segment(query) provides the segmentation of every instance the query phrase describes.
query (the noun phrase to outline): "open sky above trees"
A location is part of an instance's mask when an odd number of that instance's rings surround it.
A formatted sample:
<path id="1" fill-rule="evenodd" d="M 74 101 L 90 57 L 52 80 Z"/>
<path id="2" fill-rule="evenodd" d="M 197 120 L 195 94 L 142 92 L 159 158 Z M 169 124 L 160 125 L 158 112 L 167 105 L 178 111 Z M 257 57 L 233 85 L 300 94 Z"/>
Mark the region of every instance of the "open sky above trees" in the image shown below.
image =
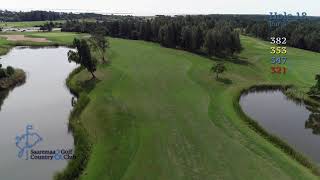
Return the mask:
<path id="1" fill-rule="evenodd" d="M 146 0 L 138 0 L 134 1 L 122 0 L 65 0 L 30 0 L 26 1 L 18 0 L 1 0 L 1 9 L 16 10 L 20 11 L 37 10 L 71 11 L 109 13 L 132 13 L 132 15 L 148 15 L 163 14 L 167 15 L 180 14 L 213 14 L 217 13 L 226 14 L 266 14 L 271 11 L 283 12 L 284 11 L 291 13 L 306 11 L 309 15 L 316 16 L 320 16 L 320 9 L 318 5 L 319 1 L 315 0 L 302 1 L 300 0 L 284 0 L 280 1 L 276 0 L 263 1 L 249 0 L 203 0 L 193 1 L 195 0 L 177 0 L 173 1 L 169 0 L 154 1 Z"/>

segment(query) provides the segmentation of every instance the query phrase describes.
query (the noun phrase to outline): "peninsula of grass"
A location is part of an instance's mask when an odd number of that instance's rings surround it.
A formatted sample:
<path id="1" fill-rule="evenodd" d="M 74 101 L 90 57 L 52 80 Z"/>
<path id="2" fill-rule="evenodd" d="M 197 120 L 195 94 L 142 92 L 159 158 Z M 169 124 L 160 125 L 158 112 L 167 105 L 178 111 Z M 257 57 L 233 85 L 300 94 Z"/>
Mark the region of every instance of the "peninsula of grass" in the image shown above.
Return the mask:
<path id="1" fill-rule="evenodd" d="M 0 80 L 0 109 L 1 111 L 1 107 L 5 99 L 8 95 L 10 90 L 16 87 L 17 86 L 21 85 L 24 83 L 26 79 L 26 75 L 24 71 L 20 69 L 12 69 L 11 73 L 5 75 L 5 77 L 1 77 Z M 0 74 L 7 73 L 5 69 L 1 69 L 0 67 Z"/>
<path id="2" fill-rule="evenodd" d="M 241 41 L 244 49 L 238 57 L 245 63 L 240 63 L 229 60 L 224 62 L 228 70 L 221 76 L 225 81 L 217 81 L 209 70 L 216 61 L 183 51 L 164 48 L 157 44 L 147 42 L 110 38 L 110 46 L 107 55 L 112 64 L 100 64 L 96 72 L 99 82 L 88 82 L 91 78 L 90 74 L 84 70 L 78 69 L 71 74 L 67 82 L 72 91 L 78 95 L 78 102 L 70 117 L 70 123 L 74 133 L 76 153 L 80 159 L 71 161 L 65 171 L 57 175 L 58 179 L 70 179 L 77 176 L 82 180 L 100 179 L 105 180 L 112 179 L 122 180 L 133 179 L 172 180 L 199 179 L 203 180 L 222 179 L 320 179 L 312 171 L 315 166 L 306 159 L 312 167 L 307 166 L 299 161 L 291 154 L 282 149 L 276 144 L 248 125 L 246 117 L 239 112 L 238 103 L 238 98 L 243 89 L 258 85 L 271 84 L 294 85 L 295 89 L 303 94 L 314 84 L 314 76 L 320 68 L 319 53 L 311 52 L 292 48 L 288 48 L 288 71 L 286 75 L 277 75 L 271 74 L 270 64 L 269 43 L 253 38 L 242 36 Z M 43 37 L 61 42 L 70 43 L 74 34 L 70 32 L 70 38 L 66 38 L 66 34 L 37 33 L 28 35 Z"/>

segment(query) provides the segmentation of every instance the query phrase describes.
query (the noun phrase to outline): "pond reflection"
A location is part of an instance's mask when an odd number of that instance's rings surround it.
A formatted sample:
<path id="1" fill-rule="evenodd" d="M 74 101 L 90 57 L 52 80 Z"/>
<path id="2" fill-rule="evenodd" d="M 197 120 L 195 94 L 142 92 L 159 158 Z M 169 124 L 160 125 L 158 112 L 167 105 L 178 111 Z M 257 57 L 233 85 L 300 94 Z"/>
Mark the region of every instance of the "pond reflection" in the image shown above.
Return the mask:
<path id="1" fill-rule="evenodd" d="M 9 92 L 9 90 L 4 90 L 0 91 L 0 110 L 1 112 L 1 107 L 3 103 L 5 98 L 8 96 Z"/>
<path id="2" fill-rule="evenodd" d="M 320 113 L 311 113 L 309 116 L 308 120 L 305 123 L 305 128 L 310 129 L 312 129 L 312 133 L 318 135 L 320 135 Z"/>
<path id="3" fill-rule="evenodd" d="M 69 63 L 67 57 L 67 53 L 70 49 L 65 47 L 53 48 L 34 48 L 18 47 L 13 49 L 6 55 L 1 57 L 0 62 L 5 67 L 8 65 L 25 70 L 27 76 L 26 81 L 23 85 L 15 88 L 9 91 L 0 92 L 0 103 L 1 107 L 0 114 L 0 120 L 2 124 L 0 128 L 0 179 L 7 180 L 39 180 L 49 180 L 53 179 L 54 173 L 63 169 L 67 165 L 67 160 L 25 160 L 18 157 L 19 150 L 16 145 L 16 137 L 24 134 L 27 125 L 32 125 L 33 130 L 40 135 L 44 140 L 35 147 L 35 150 L 42 150 L 73 149 L 73 139 L 72 134 L 68 132 L 68 118 L 72 109 L 70 102 L 72 95 L 66 86 L 66 79 L 71 71 L 77 66 L 73 63 Z"/>
<path id="4" fill-rule="evenodd" d="M 307 156 L 316 162 L 320 164 L 320 113 L 316 108 L 309 106 L 302 102 L 294 99 L 289 98 L 280 90 L 259 90 L 257 91 L 250 91 L 243 94 L 240 99 L 240 104 L 244 112 L 250 117 L 255 120 L 270 133 L 280 137 L 294 148 Z"/>

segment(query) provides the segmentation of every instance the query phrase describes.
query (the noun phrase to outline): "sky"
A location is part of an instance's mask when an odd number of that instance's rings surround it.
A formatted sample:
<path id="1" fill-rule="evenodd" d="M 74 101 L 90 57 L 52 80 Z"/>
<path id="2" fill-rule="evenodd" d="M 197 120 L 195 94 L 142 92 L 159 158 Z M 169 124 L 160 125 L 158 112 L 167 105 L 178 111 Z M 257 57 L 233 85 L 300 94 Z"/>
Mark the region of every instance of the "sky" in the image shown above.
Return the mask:
<path id="1" fill-rule="evenodd" d="M 287 12 L 287 14 L 293 14 L 305 12 L 309 15 L 314 16 L 320 16 L 320 0 L 155 0 L 87 0 L 0 0 L 0 9 L 17 10 L 17 11 L 42 10 L 70 11 L 87 12 L 112 13 L 132 13 L 132 15 L 150 15 L 163 14 L 167 15 L 184 14 L 269 14 L 269 12 Z"/>

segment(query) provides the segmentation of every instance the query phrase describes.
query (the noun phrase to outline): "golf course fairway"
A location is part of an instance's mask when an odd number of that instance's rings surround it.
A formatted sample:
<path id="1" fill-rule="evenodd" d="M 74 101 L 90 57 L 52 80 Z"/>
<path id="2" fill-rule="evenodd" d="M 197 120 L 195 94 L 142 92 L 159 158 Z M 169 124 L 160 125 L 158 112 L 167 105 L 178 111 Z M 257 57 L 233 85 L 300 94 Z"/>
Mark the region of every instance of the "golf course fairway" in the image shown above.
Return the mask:
<path id="1" fill-rule="evenodd" d="M 239 60 L 226 60 L 227 71 L 221 75 L 222 80 L 217 81 L 210 69 L 219 59 L 213 60 L 183 51 L 164 48 L 157 44 L 147 42 L 110 38 L 110 47 L 107 52 L 108 59 L 112 63 L 99 65 L 96 74 L 99 80 L 97 84 L 89 87 L 88 94 L 90 101 L 77 118 L 85 128 L 92 143 L 91 151 L 87 165 L 79 179 L 86 180 L 100 179 L 107 180 L 201 180 L 226 179 L 319 179 L 308 169 L 251 129 L 240 116 L 234 104 L 242 89 L 261 84 L 293 84 L 298 91 L 305 92 L 315 83 L 314 77 L 320 68 L 320 54 L 288 47 L 287 62 L 288 71 L 285 75 L 271 74 L 271 65 L 270 60 L 272 55 L 269 51 L 270 44 L 253 38 L 242 36 L 241 41 L 244 49 L 239 55 Z M 90 74 L 83 70 L 71 77 L 70 84 L 77 84 L 90 79 Z"/>

